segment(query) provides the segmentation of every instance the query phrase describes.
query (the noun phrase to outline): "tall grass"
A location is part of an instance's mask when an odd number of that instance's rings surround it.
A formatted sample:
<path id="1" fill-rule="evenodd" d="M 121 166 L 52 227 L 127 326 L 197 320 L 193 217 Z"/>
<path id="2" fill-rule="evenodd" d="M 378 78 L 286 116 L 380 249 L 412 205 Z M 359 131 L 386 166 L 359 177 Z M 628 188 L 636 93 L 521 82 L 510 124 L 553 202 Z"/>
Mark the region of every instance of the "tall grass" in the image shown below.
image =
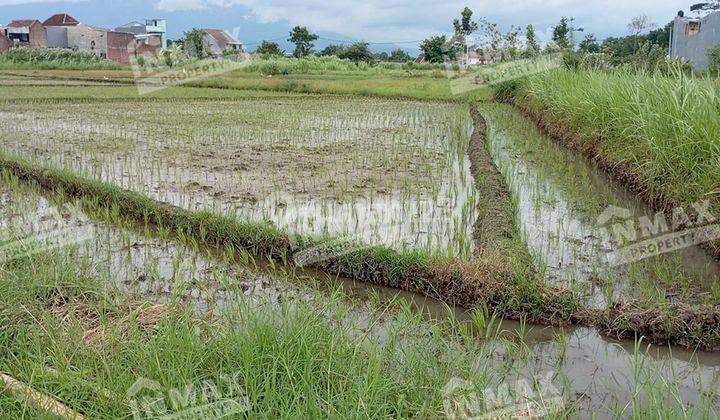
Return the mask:
<path id="1" fill-rule="evenodd" d="M 571 131 L 574 136 L 575 147 L 591 153 L 607 163 L 616 167 L 630 180 L 641 187 L 643 195 L 652 203 L 686 205 L 702 199 L 711 199 L 714 209 L 720 209 L 720 173 L 718 169 L 720 162 L 720 92 L 717 80 L 694 78 L 679 74 L 675 77 L 621 71 L 609 72 L 585 70 L 573 71 L 563 69 L 529 77 L 520 88 L 520 102 L 535 112 L 539 112 L 552 124 L 557 124 Z"/>
<path id="2" fill-rule="evenodd" d="M 46 49 L 16 48 L 0 54 L 0 68 L 6 69 L 11 68 L 28 69 L 26 68 L 49 69 L 86 70 L 92 69 L 111 70 L 117 70 L 127 68 L 118 63 L 103 59 L 93 53 L 75 51 L 66 49 Z"/>

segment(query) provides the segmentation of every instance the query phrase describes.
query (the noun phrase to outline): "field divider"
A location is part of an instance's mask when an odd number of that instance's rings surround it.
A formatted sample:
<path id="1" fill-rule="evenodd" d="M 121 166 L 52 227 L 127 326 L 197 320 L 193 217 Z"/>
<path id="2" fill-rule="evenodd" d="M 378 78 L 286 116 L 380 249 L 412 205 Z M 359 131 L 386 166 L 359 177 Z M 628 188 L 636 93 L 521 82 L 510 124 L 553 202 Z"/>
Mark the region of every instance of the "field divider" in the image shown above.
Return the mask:
<path id="1" fill-rule="evenodd" d="M 589 323 L 597 328 L 604 335 L 620 339 L 638 339 L 642 337 L 655 344 L 676 345 L 710 351 L 720 351 L 720 306 L 708 304 L 690 304 L 675 301 L 665 302 L 647 302 L 630 299 L 621 299 L 620 301 L 612 302 L 603 310 L 595 311 Z M 543 133 L 561 145 L 593 161 L 631 191 L 638 194 L 652 207 L 659 211 L 666 211 L 677 204 L 664 197 L 654 200 L 648 200 L 642 181 L 636 177 L 630 176 L 621 163 L 615 163 L 603 158 L 595 149 L 594 144 L 584 148 L 579 147 L 573 130 L 552 121 L 540 111 L 532 109 L 527 103 L 523 102 L 517 82 L 496 91 L 495 101 L 511 105 L 527 118 L 535 123 Z M 710 243 L 705 246 L 707 252 L 720 257 L 720 243 Z"/>
<path id="2" fill-rule="evenodd" d="M 318 261 L 312 261 L 305 266 L 318 269 L 329 274 L 420 294 L 454 306 L 469 308 L 484 306 L 509 318 L 550 325 L 568 325 L 576 322 L 577 298 L 571 291 L 553 286 L 546 286 L 533 275 L 516 271 L 491 257 L 465 261 L 433 256 L 422 251 L 400 252 L 381 245 L 354 244 L 348 249 L 336 238 L 313 238 L 290 234 L 267 223 L 253 223 L 206 211 L 195 212 L 155 200 L 147 196 L 96 180 L 77 175 L 67 170 L 48 167 L 22 158 L 0 154 L 0 166 L 19 179 L 37 184 L 44 189 L 82 200 L 92 205 L 110 209 L 124 218 L 142 223 L 161 226 L 211 245 L 244 250 L 255 255 L 268 256 L 275 260 L 292 264 L 294 255 L 313 247 L 330 248 L 330 253 Z"/>
<path id="3" fill-rule="evenodd" d="M 489 240 L 484 246 L 485 251 L 471 261 L 438 257 L 422 252 L 399 252 L 380 245 L 355 246 L 350 249 L 340 248 L 337 253 L 304 266 L 318 269 L 328 274 L 419 294 L 461 308 L 485 308 L 505 318 L 552 326 L 595 326 L 604 334 L 619 338 L 638 338 L 642 336 L 655 343 L 680 345 L 707 350 L 720 349 L 720 310 L 715 307 L 670 303 L 661 307 L 644 305 L 638 302 L 612 304 L 605 310 L 590 309 L 583 305 L 579 293 L 562 286 L 548 284 L 524 263 L 509 264 L 498 257 L 498 251 L 507 255 L 506 245 Z M 253 223 L 206 211 L 196 212 L 155 200 L 145 195 L 59 169 L 0 153 L 0 169 L 21 180 L 66 197 L 78 199 L 89 208 L 110 210 L 127 220 L 168 228 L 172 231 L 214 246 L 228 247 L 271 258 L 286 264 L 294 264 L 293 256 L 308 249 L 338 243 L 335 238 L 313 238 L 290 234 L 267 223 Z M 486 124 L 475 124 L 484 139 Z"/>

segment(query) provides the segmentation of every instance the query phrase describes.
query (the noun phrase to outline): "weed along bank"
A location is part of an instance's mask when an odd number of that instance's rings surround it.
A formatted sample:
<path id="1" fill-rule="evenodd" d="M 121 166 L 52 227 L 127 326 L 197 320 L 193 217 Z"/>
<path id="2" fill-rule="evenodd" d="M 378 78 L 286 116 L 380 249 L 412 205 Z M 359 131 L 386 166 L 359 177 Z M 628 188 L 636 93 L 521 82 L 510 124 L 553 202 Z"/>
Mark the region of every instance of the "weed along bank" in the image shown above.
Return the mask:
<path id="1" fill-rule="evenodd" d="M 322 3 L 295 5 L 160 2 L 152 7 L 169 18 L 133 19 L 149 12 L 134 4 L 117 5 L 90 0 L 64 4 L 47 19 L 16 19 L 0 29 L 0 398 L 0 418 L 419 418 L 716 418 L 720 361 L 720 208 L 718 88 L 711 33 L 717 5 L 702 3 L 680 15 L 661 4 L 638 16 L 579 1 L 515 8 L 496 4 L 499 18 L 483 17 L 478 9 L 403 2 L 387 6 Z M 0 15 L 31 17 L 40 9 L 23 3 L 0 6 Z M 421 17 L 402 19 L 412 9 Z"/>

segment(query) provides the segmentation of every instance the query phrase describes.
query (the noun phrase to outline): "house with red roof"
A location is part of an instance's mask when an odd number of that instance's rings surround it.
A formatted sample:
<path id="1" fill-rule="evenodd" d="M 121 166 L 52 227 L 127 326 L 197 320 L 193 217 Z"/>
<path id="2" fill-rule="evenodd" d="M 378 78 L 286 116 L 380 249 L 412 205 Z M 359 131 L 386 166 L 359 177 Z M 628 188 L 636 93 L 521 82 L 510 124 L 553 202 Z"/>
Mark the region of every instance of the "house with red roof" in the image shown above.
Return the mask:
<path id="1" fill-rule="evenodd" d="M 54 15 L 47 19 L 43 22 L 43 26 L 47 27 L 51 26 L 55 27 L 70 26 L 76 26 L 80 24 L 78 20 L 71 16 L 65 13 L 60 13 Z"/>
<path id="2" fill-rule="evenodd" d="M 46 28 L 47 40 L 47 46 L 51 48 L 70 48 L 68 37 L 68 29 L 77 27 L 81 24 L 77 19 L 65 13 L 60 13 L 52 16 L 44 21 L 42 25 Z"/>

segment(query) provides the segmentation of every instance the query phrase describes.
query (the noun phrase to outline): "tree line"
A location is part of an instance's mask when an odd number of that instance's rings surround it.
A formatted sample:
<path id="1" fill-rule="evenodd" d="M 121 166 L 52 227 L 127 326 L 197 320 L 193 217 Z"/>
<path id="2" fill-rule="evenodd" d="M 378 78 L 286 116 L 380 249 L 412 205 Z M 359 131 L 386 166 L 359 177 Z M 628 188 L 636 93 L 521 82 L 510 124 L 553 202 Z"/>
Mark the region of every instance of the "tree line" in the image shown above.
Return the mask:
<path id="1" fill-rule="evenodd" d="M 628 35 L 621 37 L 609 37 L 599 43 L 595 35 L 575 26 L 575 18 L 563 16 L 552 29 L 552 40 L 541 47 L 534 26 L 530 23 L 523 29 L 514 25 L 506 30 L 485 18 L 473 19 L 473 11 L 466 6 L 451 23 L 454 31 L 451 36 L 443 35 L 431 36 L 421 42 L 419 47 L 426 62 L 437 63 L 454 61 L 471 51 L 485 57 L 491 61 L 499 62 L 523 58 L 530 58 L 544 53 L 565 52 L 588 54 L 602 53 L 617 61 L 631 60 L 639 54 L 659 55 L 668 48 L 672 22 L 659 28 L 644 15 L 633 18 L 628 27 Z M 360 41 L 348 45 L 332 44 L 319 51 L 315 51 L 315 43 L 320 37 L 305 26 L 295 26 L 289 33 L 287 41 L 295 45 L 291 55 L 299 59 L 308 55 L 333 56 L 350 60 L 356 63 L 382 61 L 405 62 L 413 60 L 412 56 L 399 47 L 389 53 L 383 52 L 375 53 L 370 50 L 368 42 Z M 201 31 L 194 29 L 185 34 L 184 45 L 192 55 L 202 58 L 208 54 Z M 256 53 L 266 56 L 285 56 L 286 52 L 275 42 L 263 40 L 256 49 Z M 483 41 L 479 45 L 470 42 L 471 36 L 477 33 L 481 34 Z M 576 37 L 581 33 L 585 36 L 577 42 Z"/>

